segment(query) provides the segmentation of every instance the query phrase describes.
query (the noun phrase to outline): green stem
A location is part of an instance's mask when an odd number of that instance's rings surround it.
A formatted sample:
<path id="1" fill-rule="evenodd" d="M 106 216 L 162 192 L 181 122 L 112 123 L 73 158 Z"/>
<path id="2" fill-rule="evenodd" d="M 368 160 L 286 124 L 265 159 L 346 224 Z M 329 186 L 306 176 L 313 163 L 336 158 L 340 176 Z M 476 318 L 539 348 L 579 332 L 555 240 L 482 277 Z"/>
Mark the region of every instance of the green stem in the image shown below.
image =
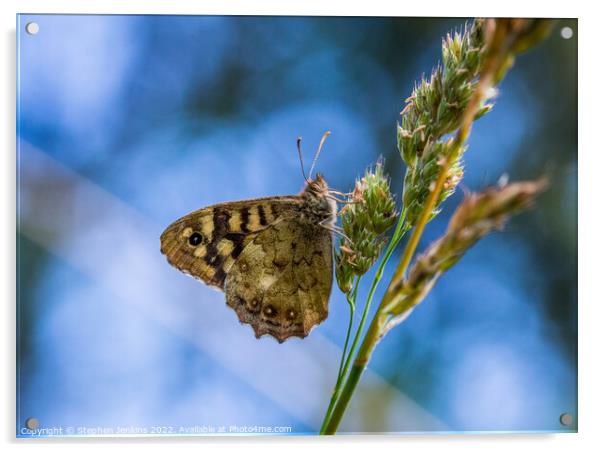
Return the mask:
<path id="1" fill-rule="evenodd" d="M 336 400 L 336 394 L 338 393 L 342 383 L 343 368 L 346 361 L 346 354 L 352 329 L 354 315 L 358 290 L 361 276 L 358 276 L 354 284 L 352 291 L 347 295 L 347 300 L 350 306 L 350 317 L 344 346 L 339 367 L 339 371 L 335 385 L 324 420 L 328 419 L 334 407 Z"/>
<path id="2" fill-rule="evenodd" d="M 401 214 L 394 233 L 380 262 L 371 285 L 363 311 L 359 326 L 354 337 L 353 343 L 345 363 L 343 375 L 347 375 L 352 358 L 359 343 L 367 318 L 376 289 L 383 275 L 385 266 L 397 245 L 407 230 L 404 226 L 405 216 L 405 208 Z"/>
<path id="3" fill-rule="evenodd" d="M 405 209 L 403 209 L 397 224 L 396 228 L 378 267 L 370 288 L 359 325 L 354 338 L 349 354 L 345 355 L 345 350 L 347 346 L 347 339 L 342 357 L 341 366 L 339 369 L 339 375 L 326 413 L 323 421 L 320 434 L 323 434 L 325 427 L 328 423 L 333 410 L 341 394 L 342 383 L 349 371 L 349 367 L 360 340 L 361 336 L 373 298 L 376 289 L 383 275 L 385 266 L 397 245 L 408 229 L 404 227 L 405 215 Z M 349 337 L 350 328 L 346 336 Z M 357 296 L 357 290 L 355 290 L 355 296 Z"/>
<path id="4" fill-rule="evenodd" d="M 337 402 L 331 410 L 330 417 L 321 430 L 321 434 L 330 435 L 335 434 L 348 405 L 352 395 L 360 380 L 361 376 L 369 361 L 375 346 L 381 336 L 380 333 L 386 322 L 386 318 L 377 312 L 371 323 L 362 343 L 350 372 L 343 385 L 339 388 Z"/>
<path id="5" fill-rule="evenodd" d="M 339 367 L 339 370 L 337 378 L 337 383 L 335 387 L 338 387 L 341 377 L 342 373 L 350 337 L 352 329 L 355 310 L 356 304 L 356 299 L 360 281 L 361 277 L 362 276 L 358 276 L 354 284 L 353 289 L 347 296 L 347 300 L 350 307 L 350 311 L 349 322 L 346 336 L 343 350 Z"/>

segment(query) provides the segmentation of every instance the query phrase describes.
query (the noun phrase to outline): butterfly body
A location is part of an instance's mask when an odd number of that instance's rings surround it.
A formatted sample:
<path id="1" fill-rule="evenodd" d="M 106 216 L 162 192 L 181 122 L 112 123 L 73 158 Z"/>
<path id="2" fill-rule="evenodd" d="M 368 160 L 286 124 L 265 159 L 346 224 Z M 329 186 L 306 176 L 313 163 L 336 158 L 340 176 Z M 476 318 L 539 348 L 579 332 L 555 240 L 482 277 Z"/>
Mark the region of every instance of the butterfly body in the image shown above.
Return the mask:
<path id="1" fill-rule="evenodd" d="M 183 272 L 225 292 L 227 304 L 235 310 L 241 322 L 251 324 L 257 337 L 267 334 L 282 342 L 291 336 L 306 337 L 312 328 L 327 317 L 332 280 L 332 229 L 336 216 L 336 205 L 328 196 L 328 186 L 321 176 L 317 175 L 315 180 L 310 180 L 300 195 L 271 197 L 219 204 L 195 211 L 175 221 L 161 234 L 161 252 L 166 255 L 168 262 Z"/>

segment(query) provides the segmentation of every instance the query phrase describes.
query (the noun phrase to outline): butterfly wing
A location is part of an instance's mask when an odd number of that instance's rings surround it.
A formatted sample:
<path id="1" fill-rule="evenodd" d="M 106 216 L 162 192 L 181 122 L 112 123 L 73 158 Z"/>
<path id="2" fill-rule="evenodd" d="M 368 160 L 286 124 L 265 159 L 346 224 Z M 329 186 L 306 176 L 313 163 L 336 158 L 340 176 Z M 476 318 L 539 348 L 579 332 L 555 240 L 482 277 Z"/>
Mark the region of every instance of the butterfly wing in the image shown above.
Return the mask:
<path id="1" fill-rule="evenodd" d="M 299 196 L 281 196 L 218 204 L 191 213 L 175 221 L 161 234 L 161 252 L 166 255 L 168 262 L 179 270 L 212 286 L 223 289 L 226 276 L 247 245 L 253 241 L 257 234 L 286 218 L 297 215 L 301 202 Z"/>
<path id="2" fill-rule="evenodd" d="M 332 285 L 332 237 L 330 232 L 321 226 L 303 221 L 303 217 L 295 216 L 281 221 L 257 233 L 252 241 L 245 246 L 239 257 L 230 269 L 225 280 L 226 303 L 236 311 L 241 322 L 251 324 L 257 337 L 267 334 L 271 335 L 281 342 L 292 336 L 306 337 L 314 326 L 326 319 L 328 312 L 328 302 Z"/>

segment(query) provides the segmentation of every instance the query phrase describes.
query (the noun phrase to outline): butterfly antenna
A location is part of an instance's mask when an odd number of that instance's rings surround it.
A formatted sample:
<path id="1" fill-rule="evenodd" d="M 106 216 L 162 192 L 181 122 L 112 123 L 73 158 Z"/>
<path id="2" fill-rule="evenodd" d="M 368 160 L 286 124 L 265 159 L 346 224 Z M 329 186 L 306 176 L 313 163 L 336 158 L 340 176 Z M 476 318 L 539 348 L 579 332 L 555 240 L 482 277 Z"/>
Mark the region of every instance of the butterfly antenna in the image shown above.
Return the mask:
<path id="1" fill-rule="evenodd" d="M 312 163 L 309 173 L 309 174 L 310 179 L 318 158 L 322 149 L 324 143 L 326 139 L 330 134 L 331 133 L 330 131 L 326 131 L 323 136 L 319 144 L 318 150 L 317 150 L 313 160 Z"/>
<path id="2" fill-rule="evenodd" d="M 298 137 L 297 140 L 297 148 L 300 162 L 302 173 L 303 176 L 306 182 L 309 182 L 304 169 L 303 158 L 302 159 L 301 143 L 302 137 Z"/>

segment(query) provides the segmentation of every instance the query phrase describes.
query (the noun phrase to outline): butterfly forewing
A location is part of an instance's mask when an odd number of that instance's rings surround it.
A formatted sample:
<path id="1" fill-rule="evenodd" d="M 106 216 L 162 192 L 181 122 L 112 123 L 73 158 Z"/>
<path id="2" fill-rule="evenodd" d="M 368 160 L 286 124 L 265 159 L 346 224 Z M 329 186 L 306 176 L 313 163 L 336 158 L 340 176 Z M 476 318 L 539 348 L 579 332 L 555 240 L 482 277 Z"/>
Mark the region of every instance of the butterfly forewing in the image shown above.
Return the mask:
<path id="1" fill-rule="evenodd" d="M 287 217 L 295 214 L 300 204 L 299 196 L 262 198 L 254 200 L 225 203 L 205 208 L 191 213 L 179 219 L 166 228 L 161 237 L 161 252 L 166 255 L 168 262 L 183 272 L 218 288 L 222 288 L 227 273 L 243 250 L 254 238 L 258 232 Z"/>

